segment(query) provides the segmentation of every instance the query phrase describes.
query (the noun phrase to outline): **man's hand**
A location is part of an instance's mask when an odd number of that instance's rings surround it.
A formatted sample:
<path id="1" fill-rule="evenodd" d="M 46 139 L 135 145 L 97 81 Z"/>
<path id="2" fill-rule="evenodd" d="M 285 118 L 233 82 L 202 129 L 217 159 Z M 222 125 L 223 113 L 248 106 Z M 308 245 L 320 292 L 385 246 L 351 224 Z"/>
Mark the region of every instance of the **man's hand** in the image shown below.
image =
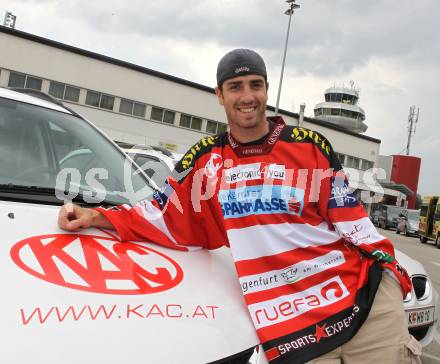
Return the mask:
<path id="1" fill-rule="evenodd" d="M 58 224 L 60 228 L 69 231 L 75 231 L 84 228 L 93 227 L 114 228 L 112 224 L 100 213 L 98 211 L 86 208 L 81 208 L 80 206 L 69 203 L 65 205 L 60 209 L 58 219 Z"/>

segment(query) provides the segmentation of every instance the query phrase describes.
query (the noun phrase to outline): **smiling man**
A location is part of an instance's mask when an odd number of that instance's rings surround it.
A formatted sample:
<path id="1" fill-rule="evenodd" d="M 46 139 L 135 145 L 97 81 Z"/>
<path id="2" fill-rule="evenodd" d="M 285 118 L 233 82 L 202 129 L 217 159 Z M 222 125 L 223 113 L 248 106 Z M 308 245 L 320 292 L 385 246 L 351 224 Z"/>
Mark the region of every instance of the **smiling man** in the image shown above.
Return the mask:
<path id="1" fill-rule="evenodd" d="M 59 227 L 70 231 L 91 226 L 115 228 L 122 240 L 146 240 L 172 248 L 185 250 L 192 246 L 214 249 L 224 246 L 230 247 L 246 303 L 268 360 L 272 363 L 388 363 L 420 363 L 420 345 L 408 332 L 404 316 L 402 299 L 412 288 L 407 272 L 395 261 L 393 244 L 375 230 L 362 206 L 349 192 L 348 181 L 327 139 L 319 133 L 301 127 L 287 126 L 280 117 L 266 117 L 268 83 L 264 61 L 256 52 L 246 49 L 236 49 L 226 54 L 218 64 L 216 94 L 226 113 L 230 132 L 202 139 L 191 148 L 176 167 L 178 177 L 170 176 L 166 188 L 155 193 L 152 201 L 145 200 L 133 207 L 124 205 L 108 209 L 62 208 L 59 215 Z"/>

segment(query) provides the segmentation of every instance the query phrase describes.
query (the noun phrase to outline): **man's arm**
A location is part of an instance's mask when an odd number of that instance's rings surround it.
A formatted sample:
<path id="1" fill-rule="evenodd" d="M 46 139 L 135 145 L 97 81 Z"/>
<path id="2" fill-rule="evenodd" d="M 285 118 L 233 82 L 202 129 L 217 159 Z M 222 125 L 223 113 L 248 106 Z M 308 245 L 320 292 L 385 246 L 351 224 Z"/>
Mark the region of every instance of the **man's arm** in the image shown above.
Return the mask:
<path id="1" fill-rule="evenodd" d="M 60 209 L 58 217 L 58 224 L 61 229 L 69 231 L 76 231 L 83 228 L 94 227 L 100 227 L 105 228 L 114 229 L 113 224 L 102 214 L 98 211 L 93 209 L 83 208 L 77 205 L 71 204 L 70 203 L 65 205 Z"/>

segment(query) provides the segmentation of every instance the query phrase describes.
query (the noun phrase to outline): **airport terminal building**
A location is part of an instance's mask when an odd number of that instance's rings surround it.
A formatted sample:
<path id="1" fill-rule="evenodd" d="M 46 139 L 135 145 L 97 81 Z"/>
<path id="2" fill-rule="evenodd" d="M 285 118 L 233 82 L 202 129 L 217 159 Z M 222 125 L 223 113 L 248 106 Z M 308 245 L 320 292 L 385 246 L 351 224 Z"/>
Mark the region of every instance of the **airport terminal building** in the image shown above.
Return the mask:
<path id="1" fill-rule="evenodd" d="M 69 107 L 84 116 L 117 141 L 138 144 L 161 146 L 173 151 L 182 153 L 204 136 L 212 135 L 227 129 L 227 122 L 223 108 L 219 105 L 213 88 L 147 68 L 10 28 L 0 26 L 0 87 L 24 87 L 43 91 L 59 99 Z M 345 167 L 357 169 L 360 173 L 376 165 L 379 156 L 380 140 L 348 130 L 325 121 L 306 117 L 281 109 L 279 113 L 288 125 L 302 126 L 320 132 L 330 141 Z M 268 106 L 268 115 L 274 115 L 274 107 Z M 369 189 L 359 181 L 359 189 Z"/>

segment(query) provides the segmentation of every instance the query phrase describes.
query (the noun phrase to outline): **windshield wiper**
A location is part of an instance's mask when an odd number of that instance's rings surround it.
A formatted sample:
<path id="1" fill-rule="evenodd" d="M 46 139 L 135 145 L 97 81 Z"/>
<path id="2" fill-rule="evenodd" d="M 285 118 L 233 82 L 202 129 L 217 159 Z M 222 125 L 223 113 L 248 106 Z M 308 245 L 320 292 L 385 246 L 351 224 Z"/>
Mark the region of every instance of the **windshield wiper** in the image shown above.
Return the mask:
<path id="1" fill-rule="evenodd" d="M 18 185 L 10 183 L 8 184 L 0 184 L 0 193 L 9 195 L 6 199 L 14 201 L 17 200 L 23 201 L 23 200 L 41 203 L 45 202 L 51 204 L 63 205 L 67 200 L 81 205 L 94 206 L 98 206 L 102 205 L 107 206 L 112 206 L 121 204 L 121 201 L 112 201 L 108 199 L 92 202 L 85 201 L 83 193 L 76 193 L 76 196 L 71 199 L 68 198 L 70 195 L 69 191 L 56 190 L 55 188 L 26 185 Z M 66 199 L 59 199 L 56 194 L 66 196 Z"/>

